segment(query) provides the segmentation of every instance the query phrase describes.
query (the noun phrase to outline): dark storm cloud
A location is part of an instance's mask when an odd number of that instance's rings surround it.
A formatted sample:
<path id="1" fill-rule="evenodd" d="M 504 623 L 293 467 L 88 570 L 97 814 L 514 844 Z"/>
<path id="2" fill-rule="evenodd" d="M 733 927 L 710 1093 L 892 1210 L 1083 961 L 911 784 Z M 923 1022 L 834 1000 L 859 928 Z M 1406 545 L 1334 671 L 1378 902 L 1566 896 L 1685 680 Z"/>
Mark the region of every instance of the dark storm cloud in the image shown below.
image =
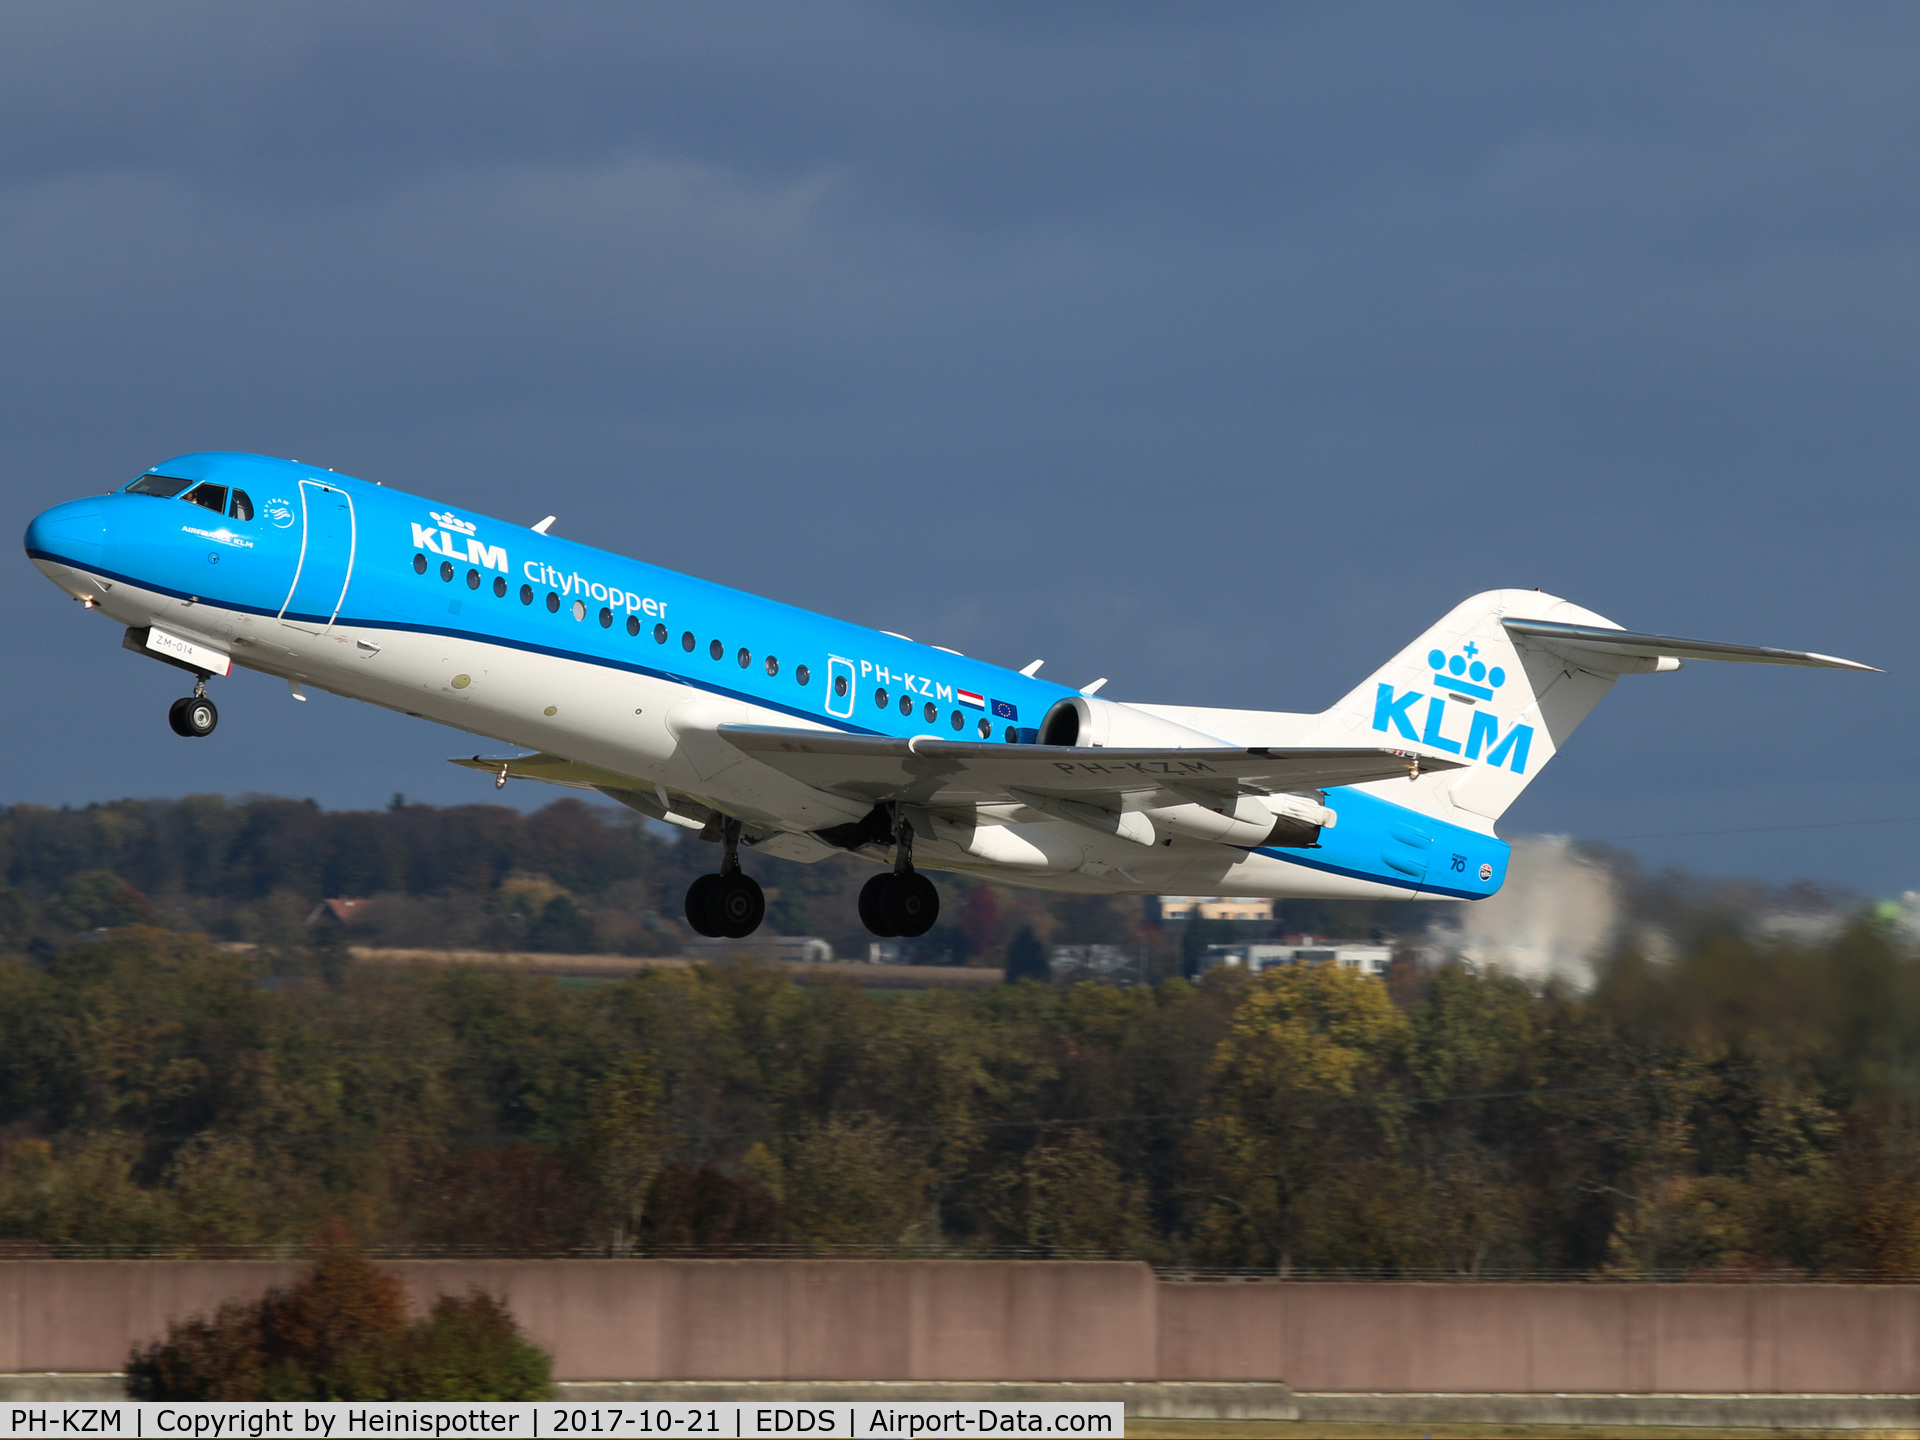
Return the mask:
<path id="1" fill-rule="evenodd" d="M 579 6 L 22 6 L 0 15 L 0 397 L 18 516 L 188 448 L 288 453 L 524 520 L 548 512 L 622 550 L 1017 664 L 1043 653 L 1061 679 L 1114 674 L 1114 695 L 1317 708 L 1464 593 L 1539 583 L 1632 625 L 1834 650 L 1911 670 L 1914 415 L 1920 18 L 1900 7 Z M 1911 681 L 1691 668 L 1684 676 L 1625 684 L 1511 819 L 1598 835 L 1920 812 L 1920 790 L 1876 760 L 1901 738 Z M 155 718 L 170 689 L 17 563 L 4 583 L 17 663 L 48 695 L 25 729 L 58 764 L 17 778 L 9 799 L 259 788 L 364 804 L 395 788 L 442 797 L 474 792 L 438 763 L 459 739 L 334 701 L 290 708 L 259 681 L 235 684 L 218 746 L 177 748 Z M 1648 851 L 1713 867 L 1915 884 L 1914 843 L 1833 833 Z"/>

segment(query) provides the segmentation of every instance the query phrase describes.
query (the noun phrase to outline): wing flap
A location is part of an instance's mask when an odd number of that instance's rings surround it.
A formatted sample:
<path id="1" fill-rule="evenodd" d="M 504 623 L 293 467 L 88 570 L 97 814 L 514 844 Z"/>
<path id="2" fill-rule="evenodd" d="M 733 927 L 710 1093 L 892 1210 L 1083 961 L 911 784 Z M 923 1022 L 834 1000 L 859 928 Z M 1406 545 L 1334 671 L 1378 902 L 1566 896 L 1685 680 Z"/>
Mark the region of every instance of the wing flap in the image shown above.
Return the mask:
<path id="1" fill-rule="evenodd" d="M 1221 794 L 1312 790 L 1408 776 L 1414 772 L 1461 768 L 1457 762 L 1380 748 L 1218 749 L 1118 749 L 982 743 L 937 739 L 852 736 L 830 731 L 725 724 L 718 735 L 744 753 L 808 785 L 851 798 L 931 804 L 989 804 L 1021 801 L 1021 791 L 1091 802 L 1113 795 L 1166 797 L 1154 803 L 1185 803 L 1194 787 Z"/>
<path id="2" fill-rule="evenodd" d="M 452 757 L 450 763 L 491 774 L 498 778 L 535 780 L 581 789 L 603 790 L 608 788 L 633 789 L 643 784 L 631 777 L 548 753 L 539 753 L 510 757 Z"/>
<path id="3" fill-rule="evenodd" d="M 658 787 L 609 770 L 544 752 L 512 757 L 452 757 L 449 763 L 494 775 L 498 787 L 510 779 L 537 781 L 579 789 L 595 791 L 644 814 L 684 828 L 701 830 L 713 812 L 702 803 L 685 796 L 671 797 Z"/>

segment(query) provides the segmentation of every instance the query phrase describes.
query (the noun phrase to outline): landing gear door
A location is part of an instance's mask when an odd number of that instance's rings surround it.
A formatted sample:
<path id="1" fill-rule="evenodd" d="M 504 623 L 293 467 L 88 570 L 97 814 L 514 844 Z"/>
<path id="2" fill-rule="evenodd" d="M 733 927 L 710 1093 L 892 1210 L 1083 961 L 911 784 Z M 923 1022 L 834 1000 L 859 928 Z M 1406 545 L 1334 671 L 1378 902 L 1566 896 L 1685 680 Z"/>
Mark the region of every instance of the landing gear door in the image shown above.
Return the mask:
<path id="1" fill-rule="evenodd" d="M 286 624 L 313 634 L 324 633 L 336 620 L 349 586 L 357 542 L 356 519 L 351 497 L 343 490 L 316 480 L 302 479 L 299 484 L 303 526 L 302 543 L 290 589 L 278 617 Z"/>
<path id="2" fill-rule="evenodd" d="M 837 657 L 829 657 L 825 705 L 826 713 L 837 718 L 851 718 L 856 701 L 855 688 L 855 668 L 853 662 Z"/>

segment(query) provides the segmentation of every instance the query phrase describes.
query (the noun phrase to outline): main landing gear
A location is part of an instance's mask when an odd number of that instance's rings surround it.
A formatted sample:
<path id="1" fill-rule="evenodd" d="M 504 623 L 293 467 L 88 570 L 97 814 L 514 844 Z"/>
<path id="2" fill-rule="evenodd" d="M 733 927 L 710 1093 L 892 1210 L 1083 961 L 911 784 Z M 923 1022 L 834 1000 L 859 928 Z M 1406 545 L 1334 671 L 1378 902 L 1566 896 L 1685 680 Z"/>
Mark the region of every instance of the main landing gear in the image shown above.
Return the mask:
<path id="1" fill-rule="evenodd" d="M 217 726 L 218 712 L 214 704 L 206 695 L 205 676 L 197 681 L 193 695 L 175 701 L 170 708 L 168 718 L 170 728 L 178 735 L 190 738 L 201 738 L 210 734 Z"/>
<path id="2" fill-rule="evenodd" d="M 939 916 L 939 895 L 933 884 L 912 867 L 912 826 L 896 814 L 895 839 L 896 858 L 893 871 L 873 876 L 862 888 L 858 901 L 859 917 L 870 932 L 882 938 L 913 938 L 927 933 Z"/>
<path id="3" fill-rule="evenodd" d="M 741 872 L 737 853 L 741 827 L 738 820 L 728 819 L 722 822 L 723 859 L 720 873 L 699 876 L 690 886 L 685 897 L 685 913 L 689 924 L 698 934 L 711 938 L 741 939 L 753 933 L 764 920 L 765 896 L 759 884 Z"/>

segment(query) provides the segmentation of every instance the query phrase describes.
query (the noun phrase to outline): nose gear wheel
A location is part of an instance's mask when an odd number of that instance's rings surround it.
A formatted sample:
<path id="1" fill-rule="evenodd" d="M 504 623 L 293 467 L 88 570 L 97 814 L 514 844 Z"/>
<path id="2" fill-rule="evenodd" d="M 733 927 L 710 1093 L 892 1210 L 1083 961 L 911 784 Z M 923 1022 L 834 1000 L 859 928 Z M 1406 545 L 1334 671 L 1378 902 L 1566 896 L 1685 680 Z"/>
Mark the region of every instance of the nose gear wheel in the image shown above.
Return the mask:
<path id="1" fill-rule="evenodd" d="M 202 738 L 212 733 L 218 723 L 218 712 L 213 702 L 204 696 L 203 692 L 175 701 L 170 708 L 168 718 L 170 728 L 178 735 L 189 738 Z"/>

